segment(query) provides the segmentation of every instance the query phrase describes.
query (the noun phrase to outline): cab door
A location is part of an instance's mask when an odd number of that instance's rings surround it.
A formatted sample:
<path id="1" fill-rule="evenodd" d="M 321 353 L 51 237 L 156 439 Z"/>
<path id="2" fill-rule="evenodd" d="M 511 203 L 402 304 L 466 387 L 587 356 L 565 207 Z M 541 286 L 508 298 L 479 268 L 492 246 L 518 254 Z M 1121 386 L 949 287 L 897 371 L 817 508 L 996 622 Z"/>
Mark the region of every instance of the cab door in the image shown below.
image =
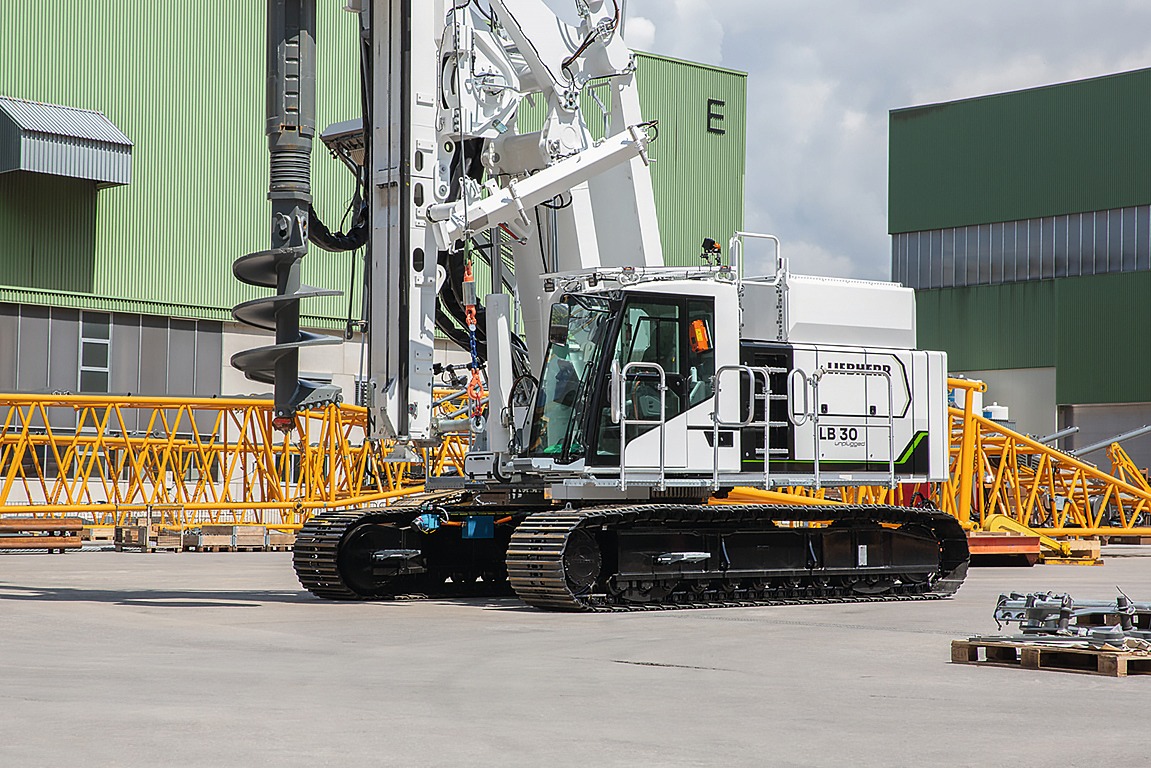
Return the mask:
<path id="1" fill-rule="evenodd" d="M 663 297 L 647 295 L 629 298 L 623 307 L 613 359 L 622 377 L 621 424 L 613 424 L 610 419 L 601 419 L 597 454 L 600 459 L 619 459 L 621 427 L 626 426 L 626 465 L 627 469 L 656 470 L 660 467 L 661 413 L 663 422 L 663 464 L 666 469 L 684 469 L 687 465 L 687 419 L 685 413 L 690 395 L 688 388 L 689 378 L 686 368 L 686 307 L 683 300 L 673 296 Z"/>

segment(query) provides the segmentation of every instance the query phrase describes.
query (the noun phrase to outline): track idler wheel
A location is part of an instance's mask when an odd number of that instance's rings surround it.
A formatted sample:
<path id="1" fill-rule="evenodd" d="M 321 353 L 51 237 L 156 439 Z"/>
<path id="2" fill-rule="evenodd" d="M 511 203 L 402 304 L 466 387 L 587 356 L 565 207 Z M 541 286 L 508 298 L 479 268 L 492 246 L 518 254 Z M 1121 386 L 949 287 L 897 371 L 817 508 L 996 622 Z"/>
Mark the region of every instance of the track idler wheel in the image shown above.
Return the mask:
<path id="1" fill-rule="evenodd" d="M 562 565 L 566 582 L 574 594 L 581 594 L 591 590 L 599 577 L 602 567 L 602 558 L 599 546 L 594 536 L 583 530 L 575 530 L 566 543 L 562 556 Z"/>
<path id="2" fill-rule="evenodd" d="M 341 545 L 338 556 L 338 567 L 344 583 L 359 596 L 371 598 L 396 593 L 396 580 L 410 581 L 413 588 L 418 585 L 419 580 L 413 570 L 418 569 L 422 574 L 421 557 L 402 548 L 400 532 L 394 527 L 369 523 L 365 523 L 350 530 Z M 380 553 L 392 553 L 390 558 L 382 559 Z"/>

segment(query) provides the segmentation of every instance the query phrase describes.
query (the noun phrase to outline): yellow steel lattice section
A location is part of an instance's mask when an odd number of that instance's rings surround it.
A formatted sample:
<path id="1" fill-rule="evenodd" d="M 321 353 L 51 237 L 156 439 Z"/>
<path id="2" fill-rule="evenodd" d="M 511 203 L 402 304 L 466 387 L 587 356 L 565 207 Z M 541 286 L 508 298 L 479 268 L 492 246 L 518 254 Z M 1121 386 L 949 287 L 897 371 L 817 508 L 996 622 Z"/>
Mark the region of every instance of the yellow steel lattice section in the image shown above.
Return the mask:
<path id="1" fill-rule="evenodd" d="M 82 516 L 88 525 L 124 525 L 145 512 L 177 528 L 206 523 L 299 527 L 314 510 L 386 503 L 390 499 L 423 491 L 423 475 L 462 474 L 467 436 L 449 436 L 425 453 L 422 465 L 387 462 L 388 445 L 366 440 L 367 410 L 345 405 L 300 415 L 287 436 L 271 428 L 271 402 L 261 400 L 0 395 L 0 515 Z M 1021 435 L 968 410 L 952 408 L 949 480 L 930 486 L 929 499 L 969 528 L 982 528 L 991 515 L 1001 514 L 1044 534 L 1056 536 L 1151 535 L 1151 483 L 1117 444 L 1110 447 L 1111 467 L 1102 468 Z M 867 486 L 838 488 L 734 489 L 728 502 L 888 504 L 908 502 L 906 490 Z M 467 419 L 451 393 L 439 393 L 441 421 Z M 970 388 L 972 383 L 953 380 L 951 384 Z"/>
<path id="2" fill-rule="evenodd" d="M 989 516 L 1000 513 L 1041 533 L 1057 536 L 1085 536 L 1127 534 L 1151 535 L 1151 486 L 1117 443 L 1110 447 L 1112 466 L 1105 469 L 1015 432 L 977 414 L 951 408 L 951 468 L 949 480 L 938 485 L 933 499 L 940 507 L 954 515 L 966 526 L 982 527 Z"/>
<path id="3" fill-rule="evenodd" d="M 916 503 L 915 492 L 957 518 L 968 529 L 988 529 L 995 515 L 1002 515 L 1041 534 L 1059 537 L 1079 537 L 1105 535 L 1151 535 L 1151 482 L 1117 443 L 1109 447 L 1110 467 L 1100 467 L 1046 445 L 972 412 L 969 407 L 949 409 L 950 423 L 949 480 L 926 487 L 893 489 L 882 486 L 859 486 L 815 488 L 796 487 L 770 492 L 738 488 L 728 495 L 729 502 L 885 504 Z M 982 382 L 952 379 L 948 386 L 969 392 L 985 390 Z"/>
<path id="4" fill-rule="evenodd" d="M 143 512 L 161 514 L 166 523 L 182 527 L 198 523 L 257 524 L 297 528 L 313 510 L 378 503 L 422 490 L 423 466 L 386 462 L 387 445 L 366 440 L 367 410 L 353 406 L 336 406 L 298 416 L 293 430 L 285 435 L 272 428 L 271 403 L 263 400 L 0 395 L 0 514 L 48 516 L 81 515 L 89 525 L 119 525 Z M 458 440 L 447 440 L 427 456 L 427 465 L 438 474 L 459 471 L 463 453 Z"/>

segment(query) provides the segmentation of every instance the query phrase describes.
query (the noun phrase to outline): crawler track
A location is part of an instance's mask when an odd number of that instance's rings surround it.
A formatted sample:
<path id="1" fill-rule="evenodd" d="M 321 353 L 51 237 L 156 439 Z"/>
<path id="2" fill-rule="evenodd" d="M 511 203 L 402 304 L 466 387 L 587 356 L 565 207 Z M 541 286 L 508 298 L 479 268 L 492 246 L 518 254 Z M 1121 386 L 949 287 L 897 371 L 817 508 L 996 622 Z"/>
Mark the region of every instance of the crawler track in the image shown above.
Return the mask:
<path id="1" fill-rule="evenodd" d="M 509 537 L 506 527 L 494 540 L 463 542 L 457 528 L 426 535 L 415 530 L 414 518 L 437 504 L 459 501 L 446 498 L 412 506 L 322 513 L 313 517 L 298 534 L 292 562 L 302 585 L 321 599 L 360 600 L 507 595 L 509 585 L 528 604 L 551 611 L 620 611 L 937 599 L 953 595 L 964 579 L 968 561 L 966 538 L 956 520 L 942 512 L 891 507 L 818 507 L 654 505 L 517 513 L 518 525 Z M 404 573 L 382 573 L 372 554 L 381 550 L 418 552 L 419 568 Z M 860 541 L 887 552 L 890 561 L 867 570 L 844 562 Z M 653 553 L 670 548 L 697 550 L 694 563 L 655 565 Z M 834 519 L 832 528 L 788 528 L 777 524 L 825 521 Z M 912 532 L 902 546 L 890 542 L 892 525 Z M 829 533 L 840 543 L 835 551 Z"/>
<path id="2" fill-rule="evenodd" d="M 293 555 L 293 566 L 302 586 L 317 597 L 333 600 L 359 600 L 378 599 L 387 595 L 356 589 L 354 580 L 341 568 L 340 549 L 350 530 L 361 525 L 381 524 L 388 525 L 406 524 L 417 513 L 412 508 L 366 512 L 362 510 L 327 512 L 313 516 L 297 534 Z"/>
<path id="3" fill-rule="evenodd" d="M 966 537 L 955 519 L 941 512 L 891 507 L 651 506 L 542 512 L 529 516 L 513 534 L 507 557 L 508 574 L 514 591 L 528 604 L 552 611 L 623 611 L 770 605 L 940 599 L 953 595 L 963 581 L 968 563 Z M 776 522 L 821 522 L 834 518 L 842 532 L 874 530 L 875 524 L 909 525 L 934 536 L 939 546 L 938 568 L 924 578 L 907 579 L 891 578 L 889 586 L 877 582 L 863 595 L 857 578 L 843 568 L 834 580 L 815 567 L 802 574 L 790 568 L 782 578 L 767 567 L 758 575 L 742 570 L 736 579 L 723 567 L 655 568 L 630 583 L 644 585 L 648 597 L 637 600 L 613 583 L 611 568 L 596 559 L 604 557 L 590 541 L 628 529 L 678 530 L 689 536 L 705 532 L 722 543 L 724 537 L 742 532 L 779 532 Z M 599 574 L 593 584 L 586 574 L 598 566 Z M 638 560 L 621 545 L 623 556 Z"/>
<path id="4" fill-rule="evenodd" d="M 438 504 L 459 501 L 459 493 L 450 492 L 431 495 L 425 493 L 413 498 L 414 503 L 404 499 L 387 508 L 370 510 L 360 509 L 324 512 L 314 515 L 299 532 L 294 545 L 293 566 L 302 586 L 317 597 L 333 600 L 379 600 L 413 595 L 428 596 L 446 596 L 483 593 L 483 586 L 456 582 L 446 585 L 433 574 L 412 574 L 382 579 L 373 575 L 369 554 L 371 546 L 357 546 L 354 538 L 362 532 L 389 535 L 401 544 L 404 536 L 415 537 L 410 525 L 416 516 Z"/>

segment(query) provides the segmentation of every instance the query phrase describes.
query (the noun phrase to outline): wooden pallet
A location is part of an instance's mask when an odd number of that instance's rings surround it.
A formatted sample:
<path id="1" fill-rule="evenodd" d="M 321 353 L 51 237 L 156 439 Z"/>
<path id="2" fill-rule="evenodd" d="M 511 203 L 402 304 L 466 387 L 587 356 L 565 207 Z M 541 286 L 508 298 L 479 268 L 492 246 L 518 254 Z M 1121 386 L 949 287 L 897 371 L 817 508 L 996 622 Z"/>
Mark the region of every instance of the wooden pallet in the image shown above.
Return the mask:
<path id="1" fill-rule="evenodd" d="M 1114 677 L 1133 675 L 1151 674 L 1151 655 L 1125 651 L 1064 647 L 991 640 L 952 640 L 951 657 L 952 663 L 1019 667 L 1029 669 L 1045 669 L 1096 674 Z"/>
<path id="2" fill-rule="evenodd" d="M 285 531 L 272 529 L 268 529 L 267 534 L 266 543 L 269 551 L 292 551 L 296 537 L 295 531 Z"/>
<path id="3" fill-rule="evenodd" d="M 159 527 L 155 525 L 142 524 L 127 526 L 116 526 L 113 543 L 114 550 L 118 552 L 131 551 L 137 551 L 146 553 L 159 551 L 180 552 L 184 550 L 182 534 L 178 531 Z"/>
<path id="4" fill-rule="evenodd" d="M 1151 545 L 1151 536 L 1110 536 L 1108 540 L 1108 544 L 1129 545 Z"/>
<path id="5" fill-rule="evenodd" d="M 238 551 L 261 550 L 266 546 L 267 529 L 261 525 L 228 525 L 204 524 L 187 534 L 184 541 L 185 548 L 194 548 L 199 551 Z"/>
<path id="6" fill-rule="evenodd" d="M 263 545 L 257 546 L 243 546 L 221 545 L 210 545 L 206 546 L 199 546 L 195 547 L 195 551 L 212 553 L 223 552 L 256 552 L 267 551 Z"/>
<path id="7" fill-rule="evenodd" d="M 84 523 L 78 518 L 51 518 L 5 517 L 0 519 L 0 550 L 46 550 L 50 553 L 61 553 L 69 549 L 78 549 L 82 547 L 81 535 Z"/>
<path id="8" fill-rule="evenodd" d="M 117 526 L 114 530 L 114 551 L 121 552 L 131 550 L 137 550 L 143 552 L 151 552 L 153 541 L 151 527 L 147 525 L 132 525 L 128 526 Z"/>

